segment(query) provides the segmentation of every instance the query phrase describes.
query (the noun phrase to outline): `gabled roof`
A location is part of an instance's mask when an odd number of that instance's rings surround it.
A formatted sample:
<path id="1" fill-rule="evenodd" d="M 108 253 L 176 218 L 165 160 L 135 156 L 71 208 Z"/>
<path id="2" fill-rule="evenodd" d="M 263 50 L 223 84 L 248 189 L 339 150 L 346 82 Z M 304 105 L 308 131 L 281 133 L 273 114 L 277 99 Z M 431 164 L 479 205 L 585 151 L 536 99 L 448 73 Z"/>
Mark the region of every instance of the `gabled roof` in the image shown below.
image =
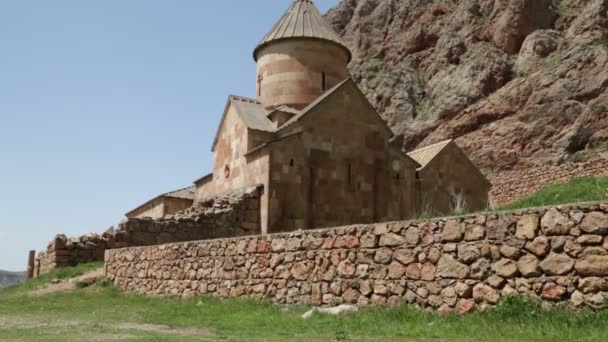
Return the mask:
<path id="1" fill-rule="evenodd" d="M 304 116 L 314 108 L 320 104 L 326 99 L 339 89 L 350 81 L 351 81 L 351 78 L 347 78 L 333 87 L 328 90 L 307 106 L 299 112 L 297 110 L 295 116 L 290 119 L 281 126 L 278 130 L 281 130 L 300 120 Z"/>
<path id="2" fill-rule="evenodd" d="M 441 153 L 449 147 L 453 147 L 452 151 L 460 155 L 462 160 L 469 164 L 475 175 L 487 184 L 491 185 L 489 181 L 478 168 L 469 158 L 463 150 L 451 139 L 444 141 L 407 153 L 411 158 L 418 162 L 421 166 L 419 170 L 423 169 Z"/>
<path id="3" fill-rule="evenodd" d="M 393 133 L 386 123 L 381 117 L 373 106 L 369 102 L 358 86 L 354 83 L 353 79 L 349 77 L 344 80 L 328 90 L 314 101 L 307 106 L 303 109 L 297 114 L 286 122 L 280 127 L 279 126 L 279 131 L 284 129 L 299 121 L 300 120 L 314 109 L 320 105 L 329 98 L 336 93 L 343 87 L 349 84 L 353 84 L 353 89 L 357 92 L 367 106 L 369 110 L 375 113 L 378 122 L 382 124 L 382 125 L 388 134 L 393 135 Z"/>
<path id="4" fill-rule="evenodd" d="M 323 17 L 311 0 L 295 0 L 291 5 L 286 12 L 261 41 L 254 51 L 254 59 L 257 60 L 257 52 L 262 48 L 273 42 L 286 39 L 299 38 L 318 39 L 328 41 L 336 44 L 346 50 L 348 54 L 348 61 L 352 57 L 350 51 L 341 41 L 338 35 Z"/>
<path id="5" fill-rule="evenodd" d="M 168 197 L 171 198 L 175 198 L 189 200 L 194 200 L 196 186 L 191 186 L 186 188 L 185 188 L 165 193 L 155 197 L 152 199 L 142 204 L 141 205 L 125 214 L 125 216 L 128 216 L 135 212 L 141 208 L 159 199 Z"/>
<path id="6" fill-rule="evenodd" d="M 248 98 L 230 95 L 227 101 L 222 118 L 217 129 L 211 151 L 214 151 L 218 140 L 221 128 L 225 120 L 228 110 L 232 104 L 235 107 L 236 111 L 247 128 L 267 132 L 277 132 L 287 127 L 296 122 L 340 88 L 353 79 L 347 78 L 330 89 L 320 96 L 314 101 L 302 110 L 298 110 L 288 106 L 282 106 L 271 111 L 266 111 L 258 101 Z M 267 117 L 270 113 L 281 111 L 294 115 L 280 127 L 278 129 L 274 127 L 272 121 Z"/>
<path id="7" fill-rule="evenodd" d="M 231 101 L 246 126 L 251 129 L 270 132 L 274 131 L 272 124 L 266 117 L 268 113 L 262 106 L 260 103 L 255 100 L 241 97 L 232 96 Z"/>
<path id="8" fill-rule="evenodd" d="M 217 143 L 220 131 L 226 117 L 229 107 L 233 105 L 237 113 L 247 128 L 260 131 L 269 132 L 274 132 L 275 130 L 271 121 L 267 117 L 268 113 L 258 101 L 240 96 L 230 95 L 226 103 L 223 115 L 218 127 L 214 141 L 212 145 L 212 151 L 214 150 Z"/>
<path id="9" fill-rule="evenodd" d="M 212 172 L 208 174 L 199 178 L 192 183 L 197 184 L 203 181 L 208 179 L 212 179 L 213 178 L 213 174 Z"/>
<path id="10" fill-rule="evenodd" d="M 446 147 L 454 140 L 445 140 L 447 141 L 440 142 L 408 153 L 408 157 L 409 156 L 421 165 L 421 168 L 423 168 L 429 163 Z"/>
<path id="11" fill-rule="evenodd" d="M 184 199 L 194 199 L 195 191 L 195 186 L 192 186 L 178 190 L 166 193 L 161 196 L 165 197 L 168 197 Z"/>

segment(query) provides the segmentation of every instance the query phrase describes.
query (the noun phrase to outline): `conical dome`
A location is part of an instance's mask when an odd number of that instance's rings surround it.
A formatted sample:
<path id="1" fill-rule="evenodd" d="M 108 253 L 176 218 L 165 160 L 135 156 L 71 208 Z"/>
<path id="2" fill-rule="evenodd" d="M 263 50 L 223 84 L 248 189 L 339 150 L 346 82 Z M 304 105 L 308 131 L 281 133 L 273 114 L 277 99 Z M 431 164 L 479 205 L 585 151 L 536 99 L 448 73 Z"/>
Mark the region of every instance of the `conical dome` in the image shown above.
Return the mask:
<path id="1" fill-rule="evenodd" d="M 349 62 L 351 58 L 350 51 L 341 41 L 338 35 L 323 17 L 311 0 L 295 0 L 286 12 L 257 46 L 254 51 L 254 58 L 257 62 L 258 56 L 258 51 L 271 43 L 279 40 L 303 38 L 308 39 L 317 39 L 332 42 L 346 50 Z"/>

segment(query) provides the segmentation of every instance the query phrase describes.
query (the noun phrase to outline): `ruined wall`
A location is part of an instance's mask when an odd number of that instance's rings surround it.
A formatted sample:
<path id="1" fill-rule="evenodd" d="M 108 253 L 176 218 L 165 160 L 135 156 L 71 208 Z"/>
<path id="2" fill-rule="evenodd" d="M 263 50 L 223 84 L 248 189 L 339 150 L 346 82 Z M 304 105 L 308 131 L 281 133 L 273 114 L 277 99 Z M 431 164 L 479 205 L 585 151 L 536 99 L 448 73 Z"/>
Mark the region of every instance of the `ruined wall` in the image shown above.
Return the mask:
<path id="1" fill-rule="evenodd" d="M 84 263 L 103 260 L 106 247 L 106 240 L 101 236 L 94 234 L 89 234 L 81 237 L 68 239 L 65 235 L 57 235 L 48 245 L 46 250 L 39 253 L 35 261 L 34 272 L 35 277 L 45 274 L 58 267 L 62 267 L 75 266 L 81 263 Z M 129 246 L 126 244 L 117 244 L 118 247 L 124 247 Z"/>
<path id="2" fill-rule="evenodd" d="M 448 215 L 459 209 L 463 212 L 472 212 L 486 209 L 489 205 L 488 195 L 491 185 L 478 170 L 477 168 L 455 144 L 449 144 L 445 149 L 419 172 L 419 186 L 418 190 L 419 202 L 419 212 L 425 214 Z"/>
<path id="3" fill-rule="evenodd" d="M 462 313 L 468 312 L 474 308 L 495 304 L 506 294 L 518 293 L 552 303 L 567 303 L 577 306 L 600 307 L 608 295 L 608 202 L 530 209 L 516 212 L 480 214 L 463 217 L 359 226 L 252 237 L 180 243 L 159 246 L 110 250 L 106 252 L 106 275 L 122 289 L 152 295 L 192 296 L 210 294 L 222 297 L 245 296 L 268 299 L 280 303 L 312 303 L 316 305 L 331 305 L 343 303 L 372 304 L 389 306 L 404 302 Z"/>
<path id="4" fill-rule="evenodd" d="M 163 216 L 169 215 L 173 215 L 189 208 L 193 205 L 193 200 L 189 199 L 180 198 L 172 197 L 165 197 L 164 200 Z"/>
<path id="5" fill-rule="evenodd" d="M 252 235 L 261 233 L 260 217 L 259 213 L 261 188 L 252 187 L 234 191 L 209 198 L 195 206 L 171 216 L 159 220 L 143 219 L 131 219 L 121 224 L 118 230 L 126 233 L 126 240 L 130 246 L 142 246 L 155 245 L 172 242 L 197 240 Z"/>
<path id="6" fill-rule="evenodd" d="M 158 245 L 165 243 L 250 235 L 261 234 L 261 226 L 259 213 L 261 188 L 251 187 L 209 198 L 197 206 L 161 219 L 133 218 L 121 223 L 116 229 L 112 228 L 102 235 L 94 234 L 89 234 L 76 238 L 68 238 L 64 235 L 57 235 L 48 245 L 46 250 L 39 253 L 35 263 L 35 276 L 47 273 L 57 267 L 75 266 L 81 263 L 103 260 L 105 250 L 125 247 Z"/>
<path id="7" fill-rule="evenodd" d="M 600 157 L 589 161 L 580 163 L 565 164 L 556 166 L 545 166 L 516 171 L 502 172 L 489 177 L 492 184 L 490 195 L 491 203 L 497 206 L 501 206 L 529 196 L 539 191 L 545 186 L 559 183 L 563 183 L 575 178 L 585 177 L 594 176 L 592 177 L 608 176 L 608 159 Z"/>

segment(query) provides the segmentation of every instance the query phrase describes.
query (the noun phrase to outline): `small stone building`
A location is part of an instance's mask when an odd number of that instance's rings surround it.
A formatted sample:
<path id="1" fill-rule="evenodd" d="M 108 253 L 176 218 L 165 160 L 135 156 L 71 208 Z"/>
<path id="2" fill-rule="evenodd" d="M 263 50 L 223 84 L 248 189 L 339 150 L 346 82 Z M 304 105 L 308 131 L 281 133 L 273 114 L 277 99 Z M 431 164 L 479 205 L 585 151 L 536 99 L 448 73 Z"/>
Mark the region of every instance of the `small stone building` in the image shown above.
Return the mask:
<path id="1" fill-rule="evenodd" d="M 126 218 L 147 218 L 158 219 L 184 210 L 192 206 L 194 201 L 195 186 L 190 186 L 192 187 L 185 188 L 160 195 L 131 211 L 126 214 Z"/>
<path id="2" fill-rule="evenodd" d="M 454 187 L 472 197 L 467 201 L 475 205 L 487 202 L 487 181 L 459 149 L 451 144 L 428 162 L 416 161 L 420 153 L 406 154 L 394 140 L 392 132 L 350 77 L 347 66 L 351 58 L 350 52 L 310 0 L 295 0 L 287 11 L 255 49 L 253 55 L 257 65 L 256 100 L 235 95 L 228 98 L 212 147 L 214 162 L 212 173 L 195 181 L 194 206 L 211 197 L 254 186 L 260 189 L 260 232 L 265 233 L 351 224 L 400 220 L 415 217 L 419 210 L 421 195 L 427 188 L 434 193 L 428 197 L 431 207 L 438 203 L 434 211 L 443 213 L 447 187 Z M 129 214 L 150 216 L 160 203 L 166 208 L 167 195 L 152 201 Z M 457 169 L 458 176 L 444 178 L 432 185 L 433 167 L 442 167 L 441 178 Z M 452 161 L 458 162 L 458 169 L 448 164 Z"/>
<path id="3" fill-rule="evenodd" d="M 407 154 L 421 165 L 418 171 L 418 183 L 417 194 L 418 212 L 422 214 L 446 214 L 475 211 L 488 208 L 488 194 L 492 185 L 453 140 L 447 140 L 409 153 Z"/>

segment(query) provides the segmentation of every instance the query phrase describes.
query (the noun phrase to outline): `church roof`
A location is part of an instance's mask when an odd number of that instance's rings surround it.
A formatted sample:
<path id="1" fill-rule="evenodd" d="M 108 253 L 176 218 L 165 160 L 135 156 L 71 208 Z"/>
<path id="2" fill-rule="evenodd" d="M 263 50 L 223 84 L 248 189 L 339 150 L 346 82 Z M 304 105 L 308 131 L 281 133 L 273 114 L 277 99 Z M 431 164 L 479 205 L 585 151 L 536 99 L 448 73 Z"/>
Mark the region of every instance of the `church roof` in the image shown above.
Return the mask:
<path id="1" fill-rule="evenodd" d="M 470 175 L 476 176 L 483 182 L 488 185 L 492 185 L 483 173 L 479 169 L 469 158 L 463 150 L 456 144 L 454 140 L 450 139 L 445 141 L 434 144 L 408 153 L 409 156 L 422 166 L 417 170 L 421 170 L 423 169 L 442 152 L 451 147 L 450 152 L 458 156 L 461 160 L 469 165 L 471 171 Z"/>
<path id="2" fill-rule="evenodd" d="M 423 168 L 429 163 L 446 147 L 454 140 L 445 140 L 447 141 L 440 142 L 408 153 L 408 157 L 409 156 L 421 165 L 421 168 Z"/>
<path id="3" fill-rule="evenodd" d="M 275 41 L 294 38 L 305 38 L 326 40 L 334 43 L 344 48 L 348 53 L 349 62 L 351 58 L 351 54 L 349 50 L 341 41 L 338 35 L 323 17 L 311 0 L 295 0 L 286 12 L 274 26 L 270 31 L 260 42 L 254 51 L 254 59 L 257 60 L 257 52 L 262 48 Z"/>
<path id="4" fill-rule="evenodd" d="M 212 151 L 214 150 L 219 137 L 220 131 L 230 106 L 234 106 L 239 116 L 247 128 L 260 131 L 269 132 L 277 132 L 298 121 L 312 109 L 319 104 L 351 79 L 348 78 L 328 90 L 305 108 L 303 110 L 299 110 L 286 106 L 282 106 L 271 111 L 265 110 L 261 104 L 255 100 L 243 97 L 232 95 L 229 96 L 222 118 L 218 127 L 212 147 Z M 284 111 L 294 116 L 278 128 L 274 128 L 272 121 L 267 116 L 276 111 Z"/>
<path id="5" fill-rule="evenodd" d="M 161 196 L 176 198 L 187 199 L 194 199 L 195 190 L 195 186 L 191 186 L 189 187 L 167 193 Z"/>
<path id="6" fill-rule="evenodd" d="M 271 122 L 266 117 L 268 113 L 258 101 L 242 97 L 232 96 L 231 95 L 230 100 L 233 105 L 246 126 L 251 129 L 269 132 L 273 132 L 275 130 Z"/>
<path id="7" fill-rule="evenodd" d="M 191 186 L 186 188 L 185 188 L 165 193 L 155 197 L 148 201 L 140 205 L 136 208 L 132 210 L 125 214 L 127 217 L 136 212 L 140 209 L 153 202 L 159 199 L 164 198 L 175 198 L 189 200 L 194 200 L 196 186 Z"/>
<path id="8" fill-rule="evenodd" d="M 227 101 L 222 118 L 219 124 L 214 141 L 212 145 L 212 151 L 214 150 L 218 140 L 220 131 L 226 117 L 228 110 L 232 104 L 235 108 L 237 113 L 247 128 L 260 131 L 269 132 L 275 132 L 276 130 L 271 122 L 267 117 L 268 113 L 259 102 L 253 99 L 232 95 L 230 95 Z"/>
<path id="9" fill-rule="evenodd" d="M 283 129 L 298 121 L 315 107 L 321 103 L 327 98 L 331 95 L 337 90 L 352 80 L 351 78 L 347 78 L 333 87 L 328 90 L 303 109 L 295 114 L 292 118 L 285 122 L 279 129 Z"/>

